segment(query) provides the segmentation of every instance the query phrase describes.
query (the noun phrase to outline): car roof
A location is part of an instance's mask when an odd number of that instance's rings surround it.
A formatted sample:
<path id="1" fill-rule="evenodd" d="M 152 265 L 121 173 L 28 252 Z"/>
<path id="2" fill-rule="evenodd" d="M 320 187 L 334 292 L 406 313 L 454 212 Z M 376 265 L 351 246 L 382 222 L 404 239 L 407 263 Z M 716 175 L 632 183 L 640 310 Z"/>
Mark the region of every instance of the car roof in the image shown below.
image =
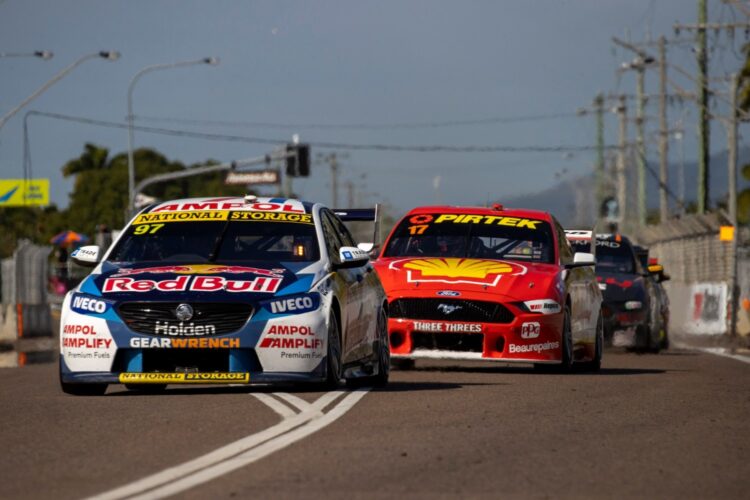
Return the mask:
<path id="1" fill-rule="evenodd" d="M 590 241 L 593 234 L 592 230 L 569 229 L 565 229 L 566 237 L 569 241 Z M 629 239 L 625 236 L 618 233 L 596 233 L 596 239 L 600 241 L 606 241 L 623 242 L 632 245 Z"/>
<path id="2" fill-rule="evenodd" d="M 291 198 L 246 196 L 248 197 L 202 197 L 178 199 L 159 202 L 144 209 L 142 213 L 181 211 L 220 210 L 247 210 L 289 212 L 298 212 L 311 213 L 315 204 Z"/>
<path id="3" fill-rule="evenodd" d="M 548 222 L 552 222 L 552 216 L 547 212 L 537 210 L 508 208 L 503 207 L 502 205 L 497 204 L 491 207 L 453 206 L 446 205 L 426 206 L 422 206 L 414 208 L 407 213 L 406 216 L 422 214 L 447 213 L 452 213 L 476 215 L 501 216 L 527 218 L 541 220 Z"/>

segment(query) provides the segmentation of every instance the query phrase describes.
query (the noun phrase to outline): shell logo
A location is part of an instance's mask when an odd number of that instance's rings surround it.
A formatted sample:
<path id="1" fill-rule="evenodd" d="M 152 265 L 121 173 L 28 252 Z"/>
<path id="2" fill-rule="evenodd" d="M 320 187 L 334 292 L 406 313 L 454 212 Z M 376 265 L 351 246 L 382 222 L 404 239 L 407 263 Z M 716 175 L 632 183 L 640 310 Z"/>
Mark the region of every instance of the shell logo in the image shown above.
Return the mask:
<path id="1" fill-rule="evenodd" d="M 489 286 L 494 286 L 499 282 L 501 275 L 510 275 L 525 274 L 526 268 L 519 264 L 502 261 L 455 258 L 428 258 L 424 259 L 411 259 L 392 262 L 389 268 L 397 270 L 405 270 L 407 274 L 407 281 L 414 282 L 462 283 Z"/>

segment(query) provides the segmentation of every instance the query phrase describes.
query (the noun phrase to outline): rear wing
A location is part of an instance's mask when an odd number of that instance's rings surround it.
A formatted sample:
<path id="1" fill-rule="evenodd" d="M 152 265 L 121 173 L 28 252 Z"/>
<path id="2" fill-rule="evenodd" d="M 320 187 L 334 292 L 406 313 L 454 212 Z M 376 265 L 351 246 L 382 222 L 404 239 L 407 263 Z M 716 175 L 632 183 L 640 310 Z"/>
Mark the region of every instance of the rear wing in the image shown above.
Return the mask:
<path id="1" fill-rule="evenodd" d="M 377 253 L 380 246 L 380 204 L 376 204 L 373 208 L 359 208 L 333 209 L 333 212 L 344 222 L 365 222 L 372 221 L 373 225 L 372 242 L 360 243 L 360 248 L 373 254 Z M 370 248 L 365 248 L 368 244 Z"/>
<path id="2" fill-rule="evenodd" d="M 572 230 L 565 230 L 565 234 L 566 238 L 569 242 L 589 242 L 589 253 L 596 255 L 596 238 L 597 236 L 593 230 L 580 230 L 574 229 Z"/>

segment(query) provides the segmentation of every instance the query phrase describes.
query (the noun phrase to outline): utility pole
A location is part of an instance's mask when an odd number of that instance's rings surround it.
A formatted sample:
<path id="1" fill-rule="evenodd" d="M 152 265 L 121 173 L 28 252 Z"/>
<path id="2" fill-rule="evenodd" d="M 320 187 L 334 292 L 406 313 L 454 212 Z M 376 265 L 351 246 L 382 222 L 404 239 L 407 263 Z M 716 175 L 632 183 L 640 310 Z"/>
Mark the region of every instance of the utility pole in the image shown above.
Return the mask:
<path id="1" fill-rule="evenodd" d="M 642 64 L 636 67 L 637 82 L 636 95 L 637 93 L 636 127 L 637 169 L 637 181 L 638 185 L 637 200 L 638 224 L 643 227 L 646 223 L 646 213 L 647 209 L 646 200 L 646 158 L 644 132 L 645 124 L 644 114 L 645 102 L 644 92 L 645 70 Z"/>
<path id="2" fill-rule="evenodd" d="M 626 223 L 628 215 L 627 198 L 627 174 L 626 170 L 627 154 L 627 105 L 625 96 L 620 96 L 618 105 L 616 109 L 619 119 L 619 143 L 617 159 L 617 198 L 621 224 L 620 232 Z"/>
<path id="3" fill-rule="evenodd" d="M 731 33 L 741 29 L 746 30 L 750 28 L 750 23 L 744 22 L 718 23 L 708 23 L 707 0 L 698 0 L 698 22 L 694 24 L 675 24 L 674 28 L 676 33 L 684 29 L 696 32 L 696 52 L 698 71 L 698 75 L 696 79 L 697 87 L 697 99 L 699 108 L 698 127 L 698 133 L 699 137 L 698 146 L 699 151 L 698 166 L 698 213 L 703 213 L 707 211 L 710 199 L 709 187 L 710 183 L 710 139 L 709 102 L 710 90 L 708 86 L 708 68 L 707 31 L 712 30 L 717 33 L 723 30 L 727 30 Z M 735 4 L 747 15 L 747 11 L 739 2 Z"/>
<path id="4" fill-rule="evenodd" d="M 708 66 L 707 41 L 705 24 L 707 23 L 707 0 L 698 0 L 698 8 L 697 51 L 698 79 L 697 77 L 699 113 L 699 141 L 698 189 L 698 214 L 706 213 L 709 203 L 710 153 L 709 95 L 707 83 Z"/>
<path id="5" fill-rule="evenodd" d="M 635 53 L 638 56 L 631 62 L 622 64 L 622 70 L 626 70 L 631 69 L 636 71 L 636 97 L 637 101 L 636 116 L 636 157 L 638 170 L 637 175 L 638 188 L 637 193 L 637 220 L 639 225 L 643 226 L 646 222 L 646 158 L 644 134 L 645 119 L 644 115 L 645 101 L 645 73 L 646 67 L 656 61 L 653 57 L 633 44 L 621 40 L 615 37 L 612 38 L 614 43 Z"/>
<path id="6" fill-rule="evenodd" d="M 736 337 L 738 297 L 738 290 L 737 275 L 738 271 L 737 258 L 737 253 L 739 234 L 737 216 L 737 133 L 738 121 L 737 98 L 740 74 L 735 74 L 731 76 L 730 96 L 731 106 L 727 133 L 728 143 L 728 151 L 729 197 L 728 201 L 730 222 L 734 228 L 733 238 L 731 243 L 732 261 L 730 288 L 730 321 L 729 330 L 732 337 Z"/>
<path id="7" fill-rule="evenodd" d="M 338 206 L 338 169 L 339 165 L 338 160 L 338 156 L 336 152 L 333 152 L 328 154 L 319 154 L 316 158 L 318 162 L 323 162 L 328 163 L 331 173 L 331 183 L 332 195 L 330 208 L 342 208 Z"/>
<path id="8" fill-rule="evenodd" d="M 659 57 L 659 93 L 660 97 L 659 104 L 660 125 L 659 148 L 660 158 L 659 181 L 660 221 L 662 223 L 666 222 L 669 217 L 669 210 L 667 194 L 668 176 L 668 139 L 669 134 L 667 122 L 667 99 L 666 40 L 664 36 L 660 36 L 658 43 Z"/>
<path id="9" fill-rule="evenodd" d="M 355 204 L 354 195 L 354 184 L 352 181 L 348 181 L 345 183 L 347 188 L 348 198 L 347 208 L 354 208 Z"/>
<path id="10" fill-rule="evenodd" d="M 597 153 L 595 178 L 596 186 L 596 210 L 599 214 L 605 196 L 604 177 L 604 171 L 605 167 L 604 163 L 604 97 L 601 92 L 595 97 L 594 104 L 594 108 L 596 115 L 596 149 Z"/>

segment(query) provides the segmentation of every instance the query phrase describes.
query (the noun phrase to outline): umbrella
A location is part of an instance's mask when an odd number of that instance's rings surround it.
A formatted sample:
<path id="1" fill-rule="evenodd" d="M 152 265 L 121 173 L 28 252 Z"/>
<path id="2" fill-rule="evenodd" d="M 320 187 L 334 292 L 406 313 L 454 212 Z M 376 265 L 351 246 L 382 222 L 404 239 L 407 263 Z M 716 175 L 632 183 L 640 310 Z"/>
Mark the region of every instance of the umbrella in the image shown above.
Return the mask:
<path id="1" fill-rule="evenodd" d="M 69 230 L 66 230 L 56 235 L 51 238 L 50 243 L 57 245 L 61 247 L 67 247 L 79 243 L 87 242 L 89 238 L 86 235 Z"/>

